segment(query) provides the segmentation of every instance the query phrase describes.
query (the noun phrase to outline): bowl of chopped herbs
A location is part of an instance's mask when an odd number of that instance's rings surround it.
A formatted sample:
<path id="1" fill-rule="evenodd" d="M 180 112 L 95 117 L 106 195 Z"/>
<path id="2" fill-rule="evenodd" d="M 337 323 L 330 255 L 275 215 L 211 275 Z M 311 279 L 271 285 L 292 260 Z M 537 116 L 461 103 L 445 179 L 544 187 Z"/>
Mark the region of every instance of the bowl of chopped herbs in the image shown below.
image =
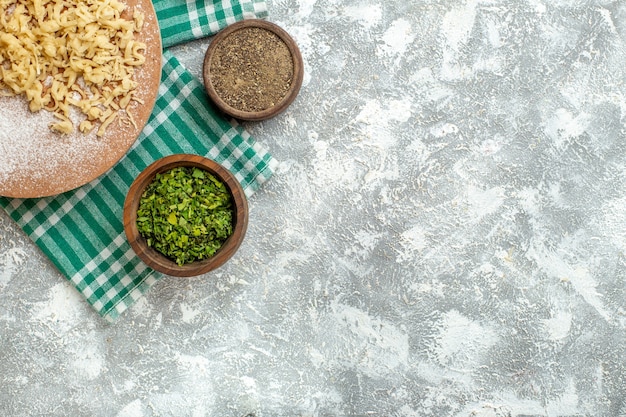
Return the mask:
<path id="1" fill-rule="evenodd" d="M 171 276 L 187 277 L 200 275 L 220 267 L 233 256 L 242 242 L 247 229 L 248 219 L 248 205 L 243 189 L 235 177 L 223 166 L 205 157 L 188 154 L 175 154 L 157 160 L 140 173 L 131 185 L 124 204 L 123 215 L 124 230 L 131 246 L 139 258 L 153 269 Z"/>

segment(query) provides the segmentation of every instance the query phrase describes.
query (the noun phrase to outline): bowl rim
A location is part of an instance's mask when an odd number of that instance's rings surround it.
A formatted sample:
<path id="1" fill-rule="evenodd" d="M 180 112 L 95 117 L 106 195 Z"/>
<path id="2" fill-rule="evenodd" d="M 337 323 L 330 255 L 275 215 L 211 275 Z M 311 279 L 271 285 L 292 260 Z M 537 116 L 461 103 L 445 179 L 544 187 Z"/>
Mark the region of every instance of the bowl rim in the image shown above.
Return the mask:
<path id="1" fill-rule="evenodd" d="M 304 67 L 302 55 L 294 39 L 282 28 L 276 24 L 262 19 L 247 19 L 231 24 L 216 34 L 209 45 L 205 54 L 202 71 L 205 89 L 213 102 L 221 111 L 228 115 L 240 120 L 251 121 L 259 121 L 269 119 L 284 111 L 296 98 L 302 85 L 304 76 Z M 237 31 L 246 28 L 260 28 L 265 29 L 277 35 L 287 46 L 291 54 L 294 67 L 294 72 L 291 85 L 287 93 L 280 102 L 273 106 L 264 110 L 256 112 L 249 112 L 240 110 L 229 105 L 219 96 L 211 81 L 210 68 L 211 62 L 217 46 L 231 34 Z"/>
<path id="2" fill-rule="evenodd" d="M 188 277 L 200 275 L 211 271 L 221 266 L 229 260 L 239 248 L 246 234 L 248 223 L 248 202 L 241 184 L 230 171 L 220 164 L 208 158 L 192 154 L 175 154 L 160 158 L 152 163 L 139 173 L 128 190 L 123 207 L 123 225 L 126 236 L 131 247 L 139 258 L 148 266 L 157 271 L 171 276 L 182 277 Z M 139 203 L 145 187 L 153 181 L 157 173 L 161 173 L 181 166 L 188 166 L 201 168 L 212 174 L 225 184 L 233 198 L 234 212 L 233 233 L 216 253 L 209 258 L 180 266 L 175 262 L 153 248 L 148 246 L 145 238 L 139 233 L 136 222 Z"/>

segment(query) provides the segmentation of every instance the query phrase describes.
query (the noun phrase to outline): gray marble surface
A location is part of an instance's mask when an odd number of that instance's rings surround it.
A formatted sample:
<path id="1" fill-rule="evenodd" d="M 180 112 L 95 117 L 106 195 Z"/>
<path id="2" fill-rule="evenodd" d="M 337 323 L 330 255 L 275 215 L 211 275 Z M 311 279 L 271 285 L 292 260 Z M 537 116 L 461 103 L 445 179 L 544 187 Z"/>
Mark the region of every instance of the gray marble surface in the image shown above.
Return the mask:
<path id="1" fill-rule="evenodd" d="M 0 416 L 256 416 L 400 416 L 405 417 L 626 416 L 626 2 L 591 0 L 272 0 L 269 19 L 287 29 L 299 43 L 306 63 L 305 81 L 298 99 L 282 116 L 245 127 L 281 161 L 276 176 L 251 199 L 250 228 L 242 248 L 231 262 L 214 273 L 191 279 L 165 279 L 113 326 L 99 318 L 6 215 L 0 213 Z M 177 47 L 175 53 L 198 76 L 208 39 Z"/>

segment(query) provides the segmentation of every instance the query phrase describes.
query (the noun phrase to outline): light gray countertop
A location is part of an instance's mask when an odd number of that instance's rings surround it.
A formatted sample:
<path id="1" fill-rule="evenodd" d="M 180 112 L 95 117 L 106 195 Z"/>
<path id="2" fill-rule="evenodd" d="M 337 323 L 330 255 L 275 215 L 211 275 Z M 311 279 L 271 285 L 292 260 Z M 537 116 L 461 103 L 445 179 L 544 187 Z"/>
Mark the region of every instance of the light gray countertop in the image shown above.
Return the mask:
<path id="1" fill-rule="evenodd" d="M 272 120 L 244 125 L 280 162 L 277 174 L 250 199 L 250 228 L 241 249 L 226 266 L 201 278 L 163 280 L 114 324 L 107 324 L 82 299 L 6 214 L 0 213 L 0 416 L 258 416 L 400 416 L 405 417 L 626 416 L 626 2 L 582 0 L 276 0 L 269 2 L 269 19 L 293 34 L 304 56 L 306 73 L 300 96 L 287 111 Z M 198 76 L 208 39 L 176 47 L 174 53 Z"/>

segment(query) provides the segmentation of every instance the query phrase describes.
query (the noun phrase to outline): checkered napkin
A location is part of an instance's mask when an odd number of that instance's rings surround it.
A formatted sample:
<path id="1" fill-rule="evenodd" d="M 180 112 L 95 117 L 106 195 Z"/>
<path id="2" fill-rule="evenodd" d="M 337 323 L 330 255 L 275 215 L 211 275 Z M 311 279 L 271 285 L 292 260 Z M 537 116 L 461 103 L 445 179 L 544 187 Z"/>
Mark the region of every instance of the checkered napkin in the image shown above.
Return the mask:
<path id="1" fill-rule="evenodd" d="M 267 16 L 267 6 L 264 0 L 218 0 L 210 1 L 200 0 L 196 1 L 190 0 L 152 0 L 159 21 L 162 39 L 165 48 L 180 43 L 214 34 L 225 27 L 237 21 L 248 18 L 259 18 Z"/>
<path id="2" fill-rule="evenodd" d="M 264 150 L 239 126 L 222 118 L 212 109 L 202 84 L 187 71 L 171 53 L 166 50 L 163 57 L 162 78 L 154 110 L 139 138 L 127 154 L 109 171 L 85 186 L 53 197 L 38 199 L 12 199 L 0 197 L 0 204 L 71 282 L 102 317 L 112 322 L 161 278 L 161 274 L 149 268 L 136 257 L 124 234 L 122 219 L 123 205 L 127 191 L 138 174 L 152 162 L 164 156 L 176 153 L 190 153 L 206 156 L 222 164 L 232 172 L 241 183 L 248 197 L 272 175 L 275 160 Z M 264 1 L 252 0 L 203 2 L 199 1 L 154 0 L 154 4 L 161 25 L 165 46 L 213 33 L 230 22 L 247 17 L 263 17 L 266 12 Z"/>

